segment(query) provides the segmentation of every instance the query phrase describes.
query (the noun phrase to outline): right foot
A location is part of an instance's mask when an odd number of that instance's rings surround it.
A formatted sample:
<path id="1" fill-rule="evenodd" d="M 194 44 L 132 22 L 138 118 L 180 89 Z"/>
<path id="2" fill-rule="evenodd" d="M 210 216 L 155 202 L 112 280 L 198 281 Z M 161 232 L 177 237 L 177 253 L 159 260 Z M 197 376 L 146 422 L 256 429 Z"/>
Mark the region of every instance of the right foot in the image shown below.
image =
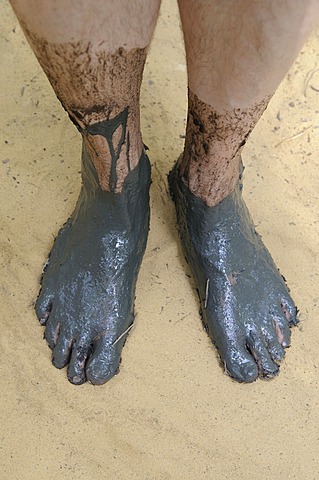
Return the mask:
<path id="1" fill-rule="evenodd" d="M 45 336 L 53 353 L 52 358 L 53 363 L 58 369 L 68 365 L 68 379 L 75 384 L 81 384 L 87 380 L 94 384 L 103 384 L 116 374 L 119 368 L 121 351 L 127 335 L 134 320 L 134 299 L 137 276 L 145 249 L 149 226 L 149 194 L 150 172 L 148 159 L 143 152 L 139 164 L 126 177 L 121 193 L 105 192 L 100 189 L 92 162 L 84 148 L 84 182 L 76 208 L 72 216 L 61 230 L 56 240 L 43 274 L 41 291 L 36 304 L 36 312 L 40 321 L 45 327 Z"/>

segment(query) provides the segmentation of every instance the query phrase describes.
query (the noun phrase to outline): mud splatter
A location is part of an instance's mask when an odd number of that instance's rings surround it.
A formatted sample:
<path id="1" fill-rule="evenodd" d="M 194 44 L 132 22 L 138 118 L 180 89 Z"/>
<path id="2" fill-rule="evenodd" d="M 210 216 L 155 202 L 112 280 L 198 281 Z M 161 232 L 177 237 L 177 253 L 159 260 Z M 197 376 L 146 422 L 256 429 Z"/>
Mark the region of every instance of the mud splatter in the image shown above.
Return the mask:
<path id="1" fill-rule="evenodd" d="M 240 175 L 240 154 L 252 130 L 266 108 L 271 97 L 268 97 L 254 107 L 245 109 L 239 108 L 223 112 L 216 112 L 213 107 L 203 102 L 193 93 L 189 89 L 189 100 L 185 147 L 184 152 L 179 162 L 181 175 L 189 187 L 192 193 L 204 200 L 210 206 L 216 205 L 226 196 L 234 190 Z"/>
<path id="2" fill-rule="evenodd" d="M 146 48 L 137 48 L 129 50 L 122 48 L 117 49 L 114 53 L 108 54 L 102 48 L 89 42 L 55 43 L 50 43 L 43 38 L 29 31 L 22 21 L 22 27 L 29 42 L 63 107 L 69 115 L 72 121 L 81 133 L 90 132 L 91 127 L 105 121 L 113 123 L 118 116 L 127 110 L 127 116 L 125 130 L 125 136 L 120 143 L 126 146 L 126 152 L 122 149 L 115 163 L 106 137 L 93 139 L 86 136 L 85 143 L 94 163 L 103 189 L 120 192 L 127 174 L 136 167 L 143 149 L 140 127 L 139 105 L 140 89 L 147 50 Z M 120 129 L 116 129 L 112 141 L 115 145 L 118 140 Z"/>

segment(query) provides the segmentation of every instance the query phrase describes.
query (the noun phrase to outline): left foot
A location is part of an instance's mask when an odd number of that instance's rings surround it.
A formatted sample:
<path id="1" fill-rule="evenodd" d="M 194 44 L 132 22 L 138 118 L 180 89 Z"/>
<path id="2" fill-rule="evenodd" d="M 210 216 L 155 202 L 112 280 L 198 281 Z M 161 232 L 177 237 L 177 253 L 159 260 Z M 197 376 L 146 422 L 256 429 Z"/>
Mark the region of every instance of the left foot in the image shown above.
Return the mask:
<path id="1" fill-rule="evenodd" d="M 297 324 L 296 309 L 286 286 L 261 238 L 256 232 L 250 215 L 241 195 L 242 185 L 238 185 L 236 190 L 215 207 L 208 207 L 202 200 L 191 193 L 178 174 L 178 166 L 175 167 L 169 176 L 170 191 L 175 202 L 177 214 L 177 221 L 186 258 L 196 279 L 201 305 L 201 310 L 204 326 L 217 349 L 228 374 L 234 379 L 240 382 L 252 382 L 258 377 L 273 377 L 279 372 L 279 364 L 285 354 L 285 348 L 290 345 L 290 326 Z"/>

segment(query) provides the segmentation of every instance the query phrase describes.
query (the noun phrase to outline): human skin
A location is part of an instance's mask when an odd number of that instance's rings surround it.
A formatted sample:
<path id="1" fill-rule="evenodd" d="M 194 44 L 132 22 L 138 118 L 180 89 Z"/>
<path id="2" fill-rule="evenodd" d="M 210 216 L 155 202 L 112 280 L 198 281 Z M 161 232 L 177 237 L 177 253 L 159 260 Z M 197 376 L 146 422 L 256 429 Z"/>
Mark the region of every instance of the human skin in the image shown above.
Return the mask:
<path id="1" fill-rule="evenodd" d="M 145 153 L 140 130 L 139 105 L 140 88 L 146 55 L 158 14 L 159 2 L 152 0 L 137 0 L 133 2 L 126 0 L 82 0 L 75 2 L 71 0 L 13 0 L 11 3 L 31 46 L 61 103 L 82 135 L 83 143 L 82 166 L 82 188 L 75 210 L 56 239 L 42 278 L 42 288 L 36 304 L 36 311 L 41 324 L 45 325 L 45 337 L 52 351 L 52 363 L 60 369 L 68 364 L 68 379 L 75 384 L 81 384 L 87 380 L 94 384 L 103 384 L 118 372 L 122 347 L 134 320 L 135 284 L 146 244 L 149 227 L 149 201 L 150 167 Z"/>
<path id="2" fill-rule="evenodd" d="M 83 185 L 75 211 L 58 235 L 42 278 L 42 289 L 36 305 L 37 315 L 46 329 L 45 336 L 53 352 L 53 363 L 58 369 L 68 365 L 68 379 L 76 385 L 88 380 L 95 384 L 105 383 L 118 371 L 121 350 L 134 318 L 134 295 L 136 279 L 146 244 L 149 221 L 148 189 L 150 181 L 148 161 L 143 150 L 139 114 L 139 94 L 145 59 L 159 10 L 159 1 L 149 0 L 79 0 L 10 0 L 30 44 L 60 101 L 83 138 L 82 173 Z M 296 309 L 283 280 L 254 227 L 241 195 L 241 152 L 252 130 L 267 106 L 269 100 L 319 17 L 318 1 L 256 0 L 178 0 L 185 41 L 188 72 L 189 100 L 185 148 L 170 176 L 170 189 L 176 205 L 177 221 L 186 255 L 194 274 L 200 296 L 203 322 L 229 374 L 238 381 L 251 382 L 259 376 L 275 376 L 290 340 L 290 326 L 296 323 Z"/>
<path id="3" fill-rule="evenodd" d="M 319 18 L 319 2 L 312 0 L 301 2 L 294 0 L 271 0 L 266 2 L 259 0 L 178 0 L 185 42 L 188 74 L 188 116 L 184 151 L 170 175 L 170 189 L 176 205 L 177 219 L 185 255 L 192 269 L 198 289 L 204 326 L 219 352 L 226 371 L 236 380 L 249 383 L 259 376 L 271 377 L 277 374 L 286 347 L 290 345 L 290 326 L 297 324 L 296 308 L 283 279 L 256 231 L 242 196 L 242 173 L 241 152 L 251 132 L 267 106 L 270 99 Z"/>
<path id="4" fill-rule="evenodd" d="M 201 198 L 210 206 L 216 205 L 231 192 L 233 192 L 238 181 L 240 168 L 240 153 L 251 132 L 267 106 L 270 99 L 287 72 L 319 18 L 319 2 L 315 0 L 306 0 L 302 2 L 295 0 L 218 0 L 178 0 L 184 36 L 187 64 L 189 95 L 188 120 L 184 153 L 180 160 L 181 173 L 192 193 Z M 204 133 L 194 122 L 197 116 L 206 128 Z"/>

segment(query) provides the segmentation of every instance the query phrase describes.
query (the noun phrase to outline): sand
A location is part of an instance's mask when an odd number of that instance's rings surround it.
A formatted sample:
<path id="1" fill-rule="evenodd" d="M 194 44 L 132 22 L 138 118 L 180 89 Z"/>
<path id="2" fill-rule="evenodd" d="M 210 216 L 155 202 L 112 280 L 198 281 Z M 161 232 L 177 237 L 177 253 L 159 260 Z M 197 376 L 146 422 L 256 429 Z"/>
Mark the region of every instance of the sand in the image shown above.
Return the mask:
<path id="1" fill-rule="evenodd" d="M 182 150 L 186 111 L 186 67 L 175 2 L 165 0 L 144 75 L 142 98 L 142 114 L 144 141 L 148 146 L 153 169 L 151 233 L 138 284 L 136 305 L 137 319 L 124 350 L 120 375 L 104 386 L 97 387 L 87 384 L 76 388 L 67 381 L 65 372 L 52 367 L 48 348 L 32 307 L 38 292 L 40 274 L 56 233 L 73 209 L 80 186 L 80 137 L 60 105 L 31 51 L 9 6 L 3 1 L 0 6 L 0 89 L 1 107 L 0 130 L 1 220 L 0 227 L 1 257 L 0 306 L 1 310 L 0 385 L 0 476 L 2 480 L 123 479 L 163 480 L 174 479 L 290 479 L 317 480 L 319 476 L 318 316 L 318 239 L 319 235 L 318 198 L 319 187 L 318 150 L 319 30 L 312 35 L 273 99 L 244 151 L 245 175 L 245 196 L 258 229 L 290 286 L 292 294 L 300 310 L 300 326 L 293 330 L 292 343 L 277 379 L 245 385 L 234 382 L 224 374 L 215 351 L 201 325 L 196 294 L 178 242 L 173 205 L 167 194 L 166 174 Z"/>

